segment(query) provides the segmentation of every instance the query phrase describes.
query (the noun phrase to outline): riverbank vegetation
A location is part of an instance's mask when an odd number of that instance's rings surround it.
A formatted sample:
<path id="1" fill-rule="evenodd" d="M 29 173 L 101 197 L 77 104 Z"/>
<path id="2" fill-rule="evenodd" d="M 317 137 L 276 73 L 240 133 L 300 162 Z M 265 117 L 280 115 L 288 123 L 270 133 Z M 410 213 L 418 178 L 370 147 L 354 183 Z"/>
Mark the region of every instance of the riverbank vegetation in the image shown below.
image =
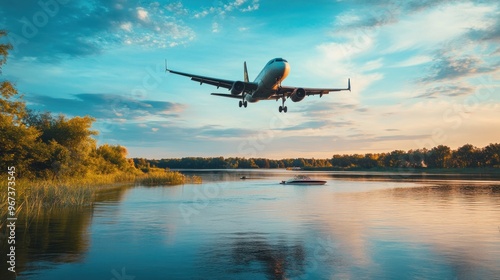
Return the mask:
<path id="1" fill-rule="evenodd" d="M 178 172 L 173 172 L 162 169 L 151 169 L 151 172 L 138 174 L 121 172 L 112 174 L 81 177 L 68 177 L 56 180 L 46 179 L 38 179 L 34 180 L 22 178 L 16 181 L 16 199 L 18 202 L 17 212 L 29 217 L 36 216 L 43 211 L 63 207 L 83 207 L 92 205 L 96 196 L 100 191 L 104 190 L 108 191 L 114 188 L 119 188 L 136 185 L 155 186 L 172 185 L 190 183 L 201 183 L 201 178 L 194 176 L 190 177 Z"/>

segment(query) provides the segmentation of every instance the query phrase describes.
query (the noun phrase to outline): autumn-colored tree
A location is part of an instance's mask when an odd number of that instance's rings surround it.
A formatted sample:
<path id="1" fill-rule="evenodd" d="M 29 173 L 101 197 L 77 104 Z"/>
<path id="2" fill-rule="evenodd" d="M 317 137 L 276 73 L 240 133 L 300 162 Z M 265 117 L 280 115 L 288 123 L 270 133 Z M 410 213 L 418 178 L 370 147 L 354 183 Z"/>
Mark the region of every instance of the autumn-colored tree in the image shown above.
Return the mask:
<path id="1" fill-rule="evenodd" d="M 6 170 L 10 166 L 15 166 L 19 174 L 24 174 L 28 175 L 30 165 L 35 159 L 32 157 L 33 151 L 36 147 L 36 141 L 40 133 L 35 129 L 30 128 L 23 124 L 22 120 L 26 113 L 25 104 L 17 96 L 18 93 L 14 85 L 10 81 L 2 80 L 0 83 L 0 166 L 1 170 Z M 12 49 L 11 44 L 0 44 L 0 74 L 3 64 L 7 62 L 8 51 Z M 7 33 L 0 30 L 0 40 Z"/>
<path id="2" fill-rule="evenodd" d="M 126 148 L 119 146 L 111 146 L 105 145 L 97 149 L 96 142 L 92 137 L 98 132 L 90 129 L 95 119 L 89 116 L 69 118 L 63 115 L 55 116 L 49 112 L 39 113 L 27 109 L 25 104 L 12 83 L 3 79 L 0 83 L 0 169 L 5 170 L 10 166 L 15 166 L 18 177 L 34 177 L 51 178 L 85 176 L 90 173 L 104 173 L 108 174 L 117 171 L 125 171 L 133 169 L 133 164 L 126 159 Z M 8 52 L 12 47 L 8 44 L 0 44 L 0 68 L 7 60 Z M 6 35 L 6 31 L 0 31 L 0 38 Z"/>
<path id="3" fill-rule="evenodd" d="M 494 167 L 500 167 L 500 143 L 492 143 L 482 149 L 482 158 L 485 165 L 485 166 Z"/>

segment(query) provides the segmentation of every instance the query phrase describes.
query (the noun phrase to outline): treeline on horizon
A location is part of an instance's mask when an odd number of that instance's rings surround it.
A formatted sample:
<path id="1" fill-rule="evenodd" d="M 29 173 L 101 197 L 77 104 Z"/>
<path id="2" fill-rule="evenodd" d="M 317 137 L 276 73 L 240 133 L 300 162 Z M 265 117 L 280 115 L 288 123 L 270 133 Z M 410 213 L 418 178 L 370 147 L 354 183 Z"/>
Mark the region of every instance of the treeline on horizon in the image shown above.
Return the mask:
<path id="1" fill-rule="evenodd" d="M 134 158 L 133 160 L 136 167 L 143 170 L 153 167 L 176 169 L 226 169 L 249 168 L 291 168 L 295 167 L 306 168 L 341 169 L 341 170 L 356 169 L 395 168 L 484 168 L 500 168 L 500 143 L 492 143 L 485 147 L 479 148 L 467 143 L 453 151 L 449 146 L 441 145 L 428 149 L 427 148 L 406 151 L 396 150 L 386 153 L 346 154 L 337 154 L 328 159 L 301 158 L 276 160 L 263 158 L 215 157 L 206 158 L 202 157 L 193 157 L 177 158 L 154 160 L 156 159 Z"/>

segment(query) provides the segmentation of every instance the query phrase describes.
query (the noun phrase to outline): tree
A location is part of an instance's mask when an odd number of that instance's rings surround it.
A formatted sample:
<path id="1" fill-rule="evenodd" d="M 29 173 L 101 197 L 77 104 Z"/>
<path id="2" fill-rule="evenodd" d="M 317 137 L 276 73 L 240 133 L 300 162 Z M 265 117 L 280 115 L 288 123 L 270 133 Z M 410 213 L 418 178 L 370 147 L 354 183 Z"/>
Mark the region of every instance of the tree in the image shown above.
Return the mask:
<path id="1" fill-rule="evenodd" d="M 47 166 L 50 165 L 55 177 L 66 176 L 85 176 L 88 172 L 92 171 L 91 165 L 92 161 L 91 157 L 93 152 L 96 148 L 96 141 L 90 136 L 97 135 L 96 131 L 90 130 L 94 119 L 88 116 L 82 117 L 76 117 L 69 119 L 63 115 L 54 116 L 48 112 L 42 113 L 37 113 L 30 110 L 22 120 L 29 128 L 34 128 L 41 133 L 39 138 L 41 142 L 47 145 L 47 149 L 55 153 L 50 156 L 50 160 L 43 165 Z"/>
<path id="2" fill-rule="evenodd" d="M 25 126 L 22 122 L 22 120 L 26 113 L 25 103 L 15 97 L 18 93 L 13 84 L 5 80 L 0 82 L 0 169 L 5 170 L 10 166 L 15 166 L 19 176 L 25 175 L 29 175 L 30 165 L 34 160 L 32 151 L 37 147 L 36 143 L 39 133 L 37 130 Z M 0 44 L 0 75 L 2 65 L 7 62 L 8 51 L 13 47 L 9 44 Z M 5 31 L 0 30 L 0 38 L 6 35 Z"/>
<path id="3" fill-rule="evenodd" d="M 6 63 L 8 55 L 8 52 L 12 49 L 12 45 L 10 44 L 2 44 L 4 43 L 0 44 L 0 73 L 1 75 L 1 71 L 2 65 Z M 7 35 L 7 31 L 3 30 L 0 30 L 0 38 L 1 38 Z"/>
<path id="4" fill-rule="evenodd" d="M 125 147 L 118 145 L 112 145 L 104 144 L 96 149 L 96 155 L 94 161 L 94 172 L 100 174 L 110 174 L 114 173 L 118 171 L 130 171 L 134 168 L 132 163 L 129 162 L 126 157 L 127 155 L 127 151 Z"/>
<path id="5" fill-rule="evenodd" d="M 424 148 L 425 149 L 420 149 L 412 150 L 408 151 L 408 161 L 409 167 L 415 168 L 419 168 L 426 167 L 426 155 L 428 151 Z"/>
<path id="6" fill-rule="evenodd" d="M 426 156 L 427 160 L 427 164 L 429 168 L 448 168 L 449 166 L 450 161 L 451 157 L 451 150 L 448 146 L 440 145 L 436 147 L 435 147 L 430 150 Z"/>
<path id="7" fill-rule="evenodd" d="M 460 168 L 471 167 L 479 167 L 480 165 L 480 150 L 476 147 L 470 144 L 465 144 L 452 153 L 452 162 L 455 168 L 456 167 Z"/>
<path id="8" fill-rule="evenodd" d="M 377 162 L 378 156 L 373 154 L 372 154 L 368 153 L 370 154 L 365 154 L 364 157 L 360 159 L 360 167 L 365 168 L 372 168 L 377 166 Z"/>
<path id="9" fill-rule="evenodd" d="M 482 158 L 484 162 L 484 165 L 490 167 L 500 167 L 500 143 L 496 143 L 494 144 L 492 143 L 482 149 Z"/>

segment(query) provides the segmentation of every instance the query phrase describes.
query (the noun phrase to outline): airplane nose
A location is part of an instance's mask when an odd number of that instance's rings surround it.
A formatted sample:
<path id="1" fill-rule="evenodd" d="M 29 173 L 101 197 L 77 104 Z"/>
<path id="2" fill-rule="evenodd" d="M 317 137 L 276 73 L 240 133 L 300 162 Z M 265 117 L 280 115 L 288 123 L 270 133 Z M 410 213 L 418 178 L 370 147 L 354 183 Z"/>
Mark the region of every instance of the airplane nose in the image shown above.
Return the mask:
<path id="1" fill-rule="evenodd" d="M 287 62 L 283 62 L 283 70 L 282 79 L 286 78 L 289 73 L 290 69 L 290 67 L 288 63 Z"/>

